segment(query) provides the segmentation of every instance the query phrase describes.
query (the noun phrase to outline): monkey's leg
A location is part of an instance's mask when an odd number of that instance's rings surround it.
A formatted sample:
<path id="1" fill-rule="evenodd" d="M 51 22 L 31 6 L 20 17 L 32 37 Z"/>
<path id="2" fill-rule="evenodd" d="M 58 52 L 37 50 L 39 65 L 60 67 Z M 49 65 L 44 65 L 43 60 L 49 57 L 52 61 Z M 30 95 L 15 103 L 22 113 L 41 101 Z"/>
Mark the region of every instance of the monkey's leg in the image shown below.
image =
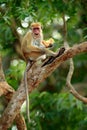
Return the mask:
<path id="1" fill-rule="evenodd" d="M 24 84 L 26 96 L 26 110 L 28 121 L 29 122 L 30 122 L 30 118 L 29 107 L 29 97 L 27 96 L 29 96 L 27 82 L 27 73 L 30 68 L 31 68 L 34 63 L 33 61 L 29 60 L 27 64 L 26 69 L 24 73 Z"/>
<path id="2" fill-rule="evenodd" d="M 64 53 L 65 49 L 63 46 L 62 49 L 61 47 L 58 53 L 55 57 L 53 56 L 50 57 L 42 66 L 42 67 L 53 62 L 55 59 Z"/>

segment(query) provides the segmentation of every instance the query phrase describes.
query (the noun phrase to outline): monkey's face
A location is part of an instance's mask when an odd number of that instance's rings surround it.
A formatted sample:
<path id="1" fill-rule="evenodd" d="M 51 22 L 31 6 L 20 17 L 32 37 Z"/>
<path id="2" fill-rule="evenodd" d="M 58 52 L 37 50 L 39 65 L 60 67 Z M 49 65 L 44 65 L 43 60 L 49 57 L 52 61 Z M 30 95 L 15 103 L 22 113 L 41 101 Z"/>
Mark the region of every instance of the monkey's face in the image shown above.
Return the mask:
<path id="1" fill-rule="evenodd" d="M 41 29 L 40 27 L 33 27 L 32 32 L 33 32 L 33 36 L 36 38 L 39 38 L 40 37 Z"/>

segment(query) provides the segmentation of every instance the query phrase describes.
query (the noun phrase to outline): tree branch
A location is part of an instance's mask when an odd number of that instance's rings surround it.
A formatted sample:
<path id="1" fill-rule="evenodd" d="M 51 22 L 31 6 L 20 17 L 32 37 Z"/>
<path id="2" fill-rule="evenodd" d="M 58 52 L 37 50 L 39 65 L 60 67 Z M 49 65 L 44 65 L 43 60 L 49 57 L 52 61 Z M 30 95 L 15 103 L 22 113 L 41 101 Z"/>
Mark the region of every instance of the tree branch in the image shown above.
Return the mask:
<path id="1" fill-rule="evenodd" d="M 76 45 L 65 51 L 65 53 L 59 57 L 54 60 L 56 61 L 54 61 L 50 64 L 44 67 L 40 67 L 43 65 L 38 65 L 38 63 L 35 63 L 28 72 L 28 86 L 29 92 L 33 92 L 31 91 L 36 88 L 39 84 L 40 83 L 52 73 L 55 69 L 61 65 L 61 63 L 62 63 L 70 58 L 71 58 L 78 54 L 83 52 L 87 52 L 87 42 L 83 42 L 85 43 L 82 43 L 78 45 Z M 25 100 L 26 98 L 26 97 L 24 82 L 22 81 L 20 86 L 19 87 L 17 91 L 13 96 L 11 100 L 8 105 L 8 106 L 5 110 L 0 121 L 0 129 L 1 129 L 5 128 L 3 129 L 5 130 L 10 127 L 17 114 L 18 114 L 21 107 L 21 106 Z"/>
<path id="2" fill-rule="evenodd" d="M 68 88 L 69 88 L 71 93 L 78 99 L 85 103 L 87 103 L 87 98 L 86 98 L 82 96 L 76 91 L 71 83 L 72 76 L 74 71 L 74 63 L 72 58 L 71 57 L 69 63 L 70 61 L 70 66 L 68 74 L 66 80 L 66 84 Z M 67 27 L 65 19 L 65 16 L 63 15 L 64 29 L 64 45 L 66 49 L 69 49 L 69 46 L 67 40 Z"/>

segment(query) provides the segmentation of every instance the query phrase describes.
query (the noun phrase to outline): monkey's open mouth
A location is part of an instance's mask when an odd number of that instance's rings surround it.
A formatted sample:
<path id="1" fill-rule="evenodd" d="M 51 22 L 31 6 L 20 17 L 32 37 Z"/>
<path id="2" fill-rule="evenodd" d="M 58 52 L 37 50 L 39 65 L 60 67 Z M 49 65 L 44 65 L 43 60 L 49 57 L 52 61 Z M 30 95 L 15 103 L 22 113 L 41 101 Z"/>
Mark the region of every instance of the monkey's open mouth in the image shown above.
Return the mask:
<path id="1" fill-rule="evenodd" d="M 39 33 L 35 33 L 35 35 L 39 35 Z"/>
<path id="2" fill-rule="evenodd" d="M 34 28 L 33 31 L 35 35 L 39 35 L 40 31 L 39 28 Z"/>

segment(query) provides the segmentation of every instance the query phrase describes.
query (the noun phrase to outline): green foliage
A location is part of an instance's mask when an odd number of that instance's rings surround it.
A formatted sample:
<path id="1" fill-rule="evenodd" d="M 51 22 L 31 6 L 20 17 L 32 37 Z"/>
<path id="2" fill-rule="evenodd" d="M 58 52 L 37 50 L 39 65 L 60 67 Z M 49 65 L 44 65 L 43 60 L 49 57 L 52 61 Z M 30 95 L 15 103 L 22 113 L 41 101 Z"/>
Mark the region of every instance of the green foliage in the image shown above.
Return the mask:
<path id="1" fill-rule="evenodd" d="M 87 59 L 86 61 L 87 57 L 87 54 L 85 53 L 83 54 L 81 54 L 75 57 L 74 60 L 75 71 L 73 77 L 73 83 L 76 83 L 85 82 L 87 77 L 87 73 L 85 73 L 87 69 Z"/>
<path id="2" fill-rule="evenodd" d="M 62 130 L 66 129 L 67 130 L 78 130 L 84 128 L 86 128 L 83 130 L 86 130 L 87 126 L 85 126 L 86 118 L 87 111 L 86 110 L 86 106 L 81 103 L 83 102 L 81 102 L 76 99 L 70 94 L 66 93 L 62 93 L 58 95 L 57 93 L 51 94 L 47 92 L 39 93 L 35 91 L 30 96 L 30 110 L 31 122 L 28 126 L 28 129 L 34 130 L 32 129 L 39 130 L 55 130 L 53 129 L 58 130 L 56 129 Z"/>
<path id="3" fill-rule="evenodd" d="M 68 40 L 70 46 L 72 46 L 81 42 L 87 39 L 87 6 L 86 1 L 70 0 L 36 0 L 0 0 L 0 54 L 2 51 L 2 54 L 9 60 L 5 60 L 4 63 L 5 73 L 7 82 L 16 90 L 17 89 L 19 85 L 25 69 L 25 63 L 21 60 L 19 60 L 16 53 L 14 47 L 16 42 L 17 45 L 17 38 L 13 30 L 14 30 L 12 20 L 14 20 L 16 24 L 16 29 L 21 28 L 25 33 L 28 28 L 31 22 L 35 22 L 38 21 L 42 23 L 43 27 L 44 37 L 48 39 L 49 37 L 53 37 L 55 41 L 55 44 L 53 50 L 57 50 L 59 47 L 63 46 L 64 36 L 63 20 L 63 16 L 64 14 L 66 18 L 67 30 L 67 42 Z M 71 94 L 65 93 L 61 93 L 62 88 L 65 86 L 67 73 L 68 73 L 69 66 L 68 63 L 66 63 L 59 68 L 45 81 L 40 85 L 41 91 L 45 91 L 40 93 L 37 91 L 33 92 L 30 96 L 30 114 L 32 122 L 28 125 L 27 123 L 27 125 L 30 130 L 86 130 L 87 128 L 87 106 L 83 104 L 79 101 L 74 98 Z M 87 54 L 79 54 L 81 55 L 75 57 L 74 59 L 75 71 L 72 79 L 72 83 L 87 83 Z M 25 111 L 25 104 L 24 106 L 24 110 L 22 109 L 24 115 L 27 122 L 27 119 Z M 27 27 L 23 27 L 22 22 L 27 22 L 28 26 Z M 4 107 L 0 107 L 0 110 L 2 114 L 2 108 Z M 1 100 L 0 102 L 0 106 L 2 106 Z"/>
<path id="4" fill-rule="evenodd" d="M 9 84 L 14 87 L 15 91 L 17 89 L 22 78 L 24 71 L 25 67 L 25 63 L 24 62 L 20 60 L 19 62 L 16 60 L 14 60 L 12 64 L 11 62 L 10 68 L 6 71 L 6 79 Z"/>

